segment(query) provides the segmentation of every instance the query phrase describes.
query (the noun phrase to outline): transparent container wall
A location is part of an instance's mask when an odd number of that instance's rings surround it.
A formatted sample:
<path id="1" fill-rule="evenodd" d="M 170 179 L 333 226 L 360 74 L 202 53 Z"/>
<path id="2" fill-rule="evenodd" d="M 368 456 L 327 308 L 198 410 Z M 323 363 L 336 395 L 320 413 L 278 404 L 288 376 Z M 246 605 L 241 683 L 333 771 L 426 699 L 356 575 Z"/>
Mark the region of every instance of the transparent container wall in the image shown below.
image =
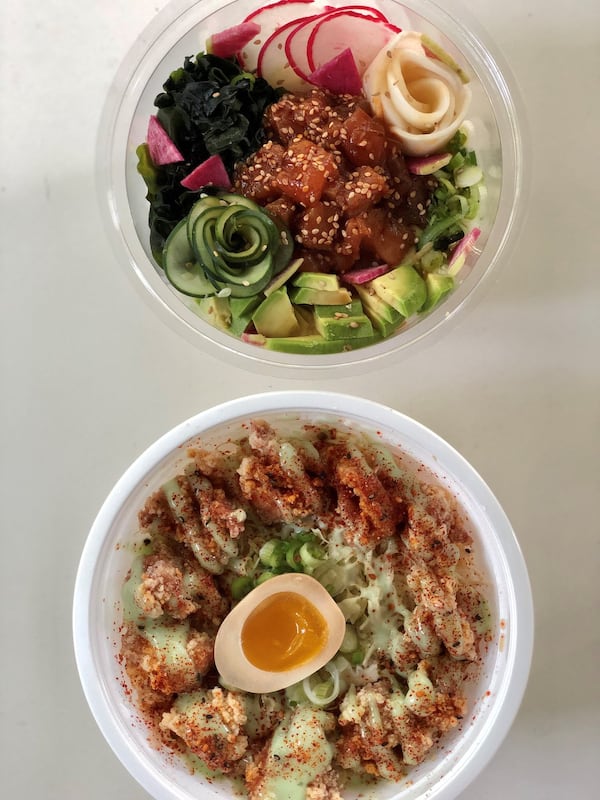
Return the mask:
<path id="1" fill-rule="evenodd" d="M 264 352 L 212 327 L 194 312 L 195 302 L 173 290 L 154 261 L 149 247 L 148 206 L 144 182 L 137 172 L 136 148 L 146 139 L 148 119 L 156 110 L 153 102 L 171 71 L 181 66 L 185 57 L 194 55 L 204 48 L 207 35 L 241 21 L 250 9 L 257 8 L 257 3 L 235 0 L 222 6 L 214 0 L 203 0 L 194 4 L 176 3 L 166 8 L 138 41 L 121 68 L 110 93 L 99 138 L 98 172 L 103 206 L 108 198 L 111 236 L 115 247 L 162 309 L 166 318 L 194 341 L 205 344 L 211 341 L 219 346 L 272 365 L 328 368 L 337 364 L 350 365 L 379 358 L 417 342 L 461 309 L 477 287 L 504 257 L 507 244 L 513 241 L 519 217 L 523 176 L 522 147 L 513 93 L 505 78 L 506 69 L 479 36 L 471 33 L 470 23 L 454 17 L 428 0 L 399 2 L 382 0 L 374 5 L 401 28 L 421 30 L 442 45 L 471 75 L 472 102 L 469 117 L 473 146 L 484 171 L 487 192 L 477 224 L 482 233 L 459 275 L 458 287 L 431 313 L 413 317 L 397 334 L 363 350 L 338 355 L 304 356 Z M 333 5 L 345 5 L 341 0 L 333 0 Z"/>

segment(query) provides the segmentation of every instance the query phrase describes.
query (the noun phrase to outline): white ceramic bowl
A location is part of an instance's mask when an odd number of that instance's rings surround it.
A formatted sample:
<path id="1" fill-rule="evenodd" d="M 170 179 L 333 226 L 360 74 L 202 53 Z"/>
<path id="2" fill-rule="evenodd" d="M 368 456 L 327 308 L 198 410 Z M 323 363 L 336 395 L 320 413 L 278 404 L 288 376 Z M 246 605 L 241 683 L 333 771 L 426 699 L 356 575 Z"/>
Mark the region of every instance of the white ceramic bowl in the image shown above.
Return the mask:
<path id="1" fill-rule="evenodd" d="M 176 427 L 147 449 L 122 476 L 101 508 L 85 544 L 76 580 L 73 621 L 75 650 L 80 677 L 91 710 L 110 747 L 129 771 L 156 800 L 185 800 L 231 798 L 235 795 L 227 782 L 210 784 L 199 775 L 191 775 L 186 765 L 171 754 L 154 749 L 148 742 L 148 730 L 133 708 L 126 679 L 118 660 L 121 587 L 134 555 L 125 545 L 136 529 L 136 515 L 148 495 L 175 473 L 190 443 L 199 438 L 209 446 L 242 433 L 242 424 L 253 418 L 263 418 L 276 424 L 290 418 L 346 426 L 378 436 L 391 445 L 402 448 L 432 471 L 455 496 L 469 517 L 482 569 L 489 580 L 489 599 L 493 617 L 493 636 L 477 680 L 469 689 L 470 712 L 463 723 L 443 739 L 441 745 L 400 784 L 381 784 L 360 796 L 377 800 L 454 799 L 488 762 L 505 736 L 517 712 L 527 681 L 533 645 L 533 617 L 531 593 L 525 563 L 509 522 L 497 500 L 477 472 L 453 448 L 421 424 L 389 408 L 367 400 L 329 392 L 291 391 L 261 394 L 237 399 L 206 410 Z"/>
<path id="2" fill-rule="evenodd" d="M 262 5 L 256 0 L 173 0 L 149 25 L 132 48 L 116 76 L 107 98 L 98 139 L 97 178 L 102 210 L 116 255 L 162 318 L 192 342 L 250 368 L 260 365 L 302 375 L 335 368 L 339 372 L 372 367 L 414 346 L 456 316 L 502 262 L 506 260 L 524 212 L 523 195 L 526 184 L 523 133 L 523 114 L 510 72 L 487 35 L 478 29 L 477 22 L 461 11 L 459 18 L 430 0 L 373 0 L 372 4 L 403 29 L 423 30 L 469 67 L 473 96 L 469 118 L 473 125 L 472 143 L 486 178 L 487 196 L 478 225 L 482 232 L 453 292 L 429 314 L 413 316 L 395 335 L 362 349 L 330 355 L 296 355 L 269 351 L 240 340 L 208 324 L 194 312 L 194 301 L 174 291 L 151 256 L 147 221 L 148 213 L 145 185 L 136 170 L 136 147 L 145 140 L 149 116 L 156 111 L 152 103 L 170 72 L 182 64 L 184 57 L 202 50 L 207 36 L 242 20 L 249 10 Z M 343 0 L 328 0 L 328 5 L 347 5 Z"/>

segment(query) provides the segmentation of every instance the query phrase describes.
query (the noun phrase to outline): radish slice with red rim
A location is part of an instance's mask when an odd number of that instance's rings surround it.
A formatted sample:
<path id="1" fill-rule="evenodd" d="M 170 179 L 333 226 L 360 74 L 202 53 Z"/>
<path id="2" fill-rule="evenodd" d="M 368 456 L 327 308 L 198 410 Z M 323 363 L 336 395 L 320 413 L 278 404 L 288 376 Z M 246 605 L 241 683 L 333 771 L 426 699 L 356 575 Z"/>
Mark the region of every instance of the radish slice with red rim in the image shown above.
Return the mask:
<path id="1" fill-rule="evenodd" d="M 351 12 L 367 16 L 373 18 L 379 19 L 384 22 L 388 22 L 387 17 L 378 9 L 364 5 L 352 5 L 354 4 L 337 7 L 330 7 L 330 13 Z"/>
<path id="2" fill-rule="evenodd" d="M 447 274 L 454 277 L 460 272 L 466 261 L 467 256 L 473 248 L 478 239 L 481 234 L 481 230 L 476 227 L 468 232 L 458 244 L 455 248 L 449 260 Z"/>
<path id="3" fill-rule="evenodd" d="M 308 62 L 312 72 L 317 69 L 347 47 L 351 47 L 360 75 L 391 38 L 399 32 L 398 28 L 390 23 L 379 18 L 366 16 L 357 12 L 341 10 L 324 16 L 314 28 L 310 35 L 307 47 Z"/>
<path id="4" fill-rule="evenodd" d="M 309 75 L 313 72 L 308 59 L 308 42 L 311 34 L 317 24 L 327 16 L 345 11 L 349 11 L 375 19 L 387 22 L 387 18 L 378 10 L 362 5 L 349 5 L 341 7 L 327 7 L 323 13 L 311 16 L 298 21 L 298 26 L 291 30 L 286 40 L 285 49 L 287 58 L 292 68 L 305 81 L 309 81 Z"/>
<path id="5" fill-rule="evenodd" d="M 308 62 L 307 47 L 309 38 L 316 24 L 325 16 L 330 12 L 311 16 L 299 21 L 297 25 L 293 27 L 287 37 L 285 44 L 285 54 L 293 70 L 304 80 L 308 80 L 308 76 L 312 71 Z"/>
<path id="6" fill-rule="evenodd" d="M 290 91 L 302 92 L 311 88 L 301 73 L 295 67 L 288 58 L 285 44 L 290 34 L 299 23 L 297 19 L 282 25 L 269 36 L 265 41 L 259 52 L 256 71 L 258 75 L 266 80 L 273 86 L 277 88 L 282 87 Z"/>
<path id="7" fill-rule="evenodd" d="M 385 264 L 356 269 L 341 274 L 340 277 L 343 281 L 355 285 L 360 285 L 374 279 L 391 271 L 392 267 L 386 264 Z"/>
<path id="8" fill-rule="evenodd" d="M 301 21 L 306 12 L 311 12 L 314 5 L 314 0 L 279 0 L 279 1 L 255 10 L 246 17 L 242 22 L 253 22 L 261 26 L 261 34 L 246 44 L 237 55 L 238 60 L 244 69 L 248 71 L 256 71 L 259 53 L 267 38 L 275 31 L 283 25 L 293 20 Z M 323 12 L 323 7 L 316 6 L 314 11 Z"/>

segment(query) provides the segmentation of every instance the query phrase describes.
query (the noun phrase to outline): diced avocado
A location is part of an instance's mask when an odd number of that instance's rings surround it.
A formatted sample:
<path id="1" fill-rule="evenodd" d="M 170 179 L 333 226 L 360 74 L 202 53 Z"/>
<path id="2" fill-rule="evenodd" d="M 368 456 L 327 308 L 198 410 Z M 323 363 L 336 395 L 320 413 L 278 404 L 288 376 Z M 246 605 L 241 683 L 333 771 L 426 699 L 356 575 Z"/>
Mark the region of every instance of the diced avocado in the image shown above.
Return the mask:
<path id="1" fill-rule="evenodd" d="M 358 285 L 354 287 L 362 303 L 364 311 L 368 314 L 371 310 L 384 319 L 393 324 L 398 324 L 404 320 L 403 315 L 385 301 L 368 285 Z"/>
<path id="2" fill-rule="evenodd" d="M 197 300 L 198 313 L 202 317 L 216 327 L 224 330 L 228 330 L 232 320 L 232 316 L 230 306 L 230 301 L 228 297 L 219 297 L 215 295 L 203 298 Z"/>
<path id="3" fill-rule="evenodd" d="M 350 292 L 344 288 L 340 288 L 336 290 L 330 290 L 305 287 L 291 287 L 290 292 L 290 298 L 292 302 L 298 304 L 321 305 L 341 305 L 350 303 L 352 298 Z"/>
<path id="4" fill-rule="evenodd" d="M 312 307 L 296 305 L 294 309 L 299 325 L 299 336 L 317 334 L 314 311 L 317 307 Z"/>
<path id="5" fill-rule="evenodd" d="M 340 316 L 340 315 L 353 316 L 359 315 L 363 313 L 362 302 L 357 298 L 353 298 L 350 303 L 339 305 L 321 305 L 315 306 L 314 312 L 317 317 L 326 318 Z"/>
<path id="6" fill-rule="evenodd" d="M 283 337 L 294 336 L 299 333 L 299 324 L 293 307 L 285 287 L 281 287 L 264 299 L 252 315 L 252 320 L 258 332 L 267 337 Z"/>
<path id="7" fill-rule="evenodd" d="M 397 331 L 405 319 L 403 315 L 385 301 L 371 289 L 363 285 L 354 287 L 361 299 L 365 313 L 370 319 L 375 329 L 385 338 Z"/>
<path id="8" fill-rule="evenodd" d="M 452 276 L 433 273 L 428 273 L 425 280 L 426 283 L 427 297 L 426 301 L 421 310 L 424 312 L 432 309 L 441 302 L 442 299 L 454 289 L 454 280 Z"/>
<path id="9" fill-rule="evenodd" d="M 229 301 L 231 313 L 231 318 L 230 331 L 233 335 L 238 336 L 244 332 L 252 319 L 253 314 L 263 300 L 262 293 L 247 297 L 231 297 Z"/>
<path id="10" fill-rule="evenodd" d="M 310 272 L 299 272 L 292 280 L 293 286 L 322 290 L 333 291 L 340 288 L 338 276 L 333 274 Z"/>
<path id="11" fill-rule="evenodd" d="M 400 314 L 399 321 L 393 323 L 384 317 L 379 315 L 376 311 L 366 309 L 366 312 L 369 317 L 374 328 L 383 338 L 387 338 L 396 332 L 400 328 L 404 321 L 404 319 Z"/>
<path id="12" fill-rule="evenodd" d="M 379 340 L 378 335 L 349 340 L 328 340 L 317 334 L 312 335 L 284 337 L 265 337 L 258 335 L 247 335 L 246 341 L 264 347 L 269 350 L 291 353 L 304 354 L 328 354 L 354 350 L 370 345 Z"/>
<path id="13" fill-rule="evenodd" d="M 322 317 L 316 316 L 316 329 L 326 340 L 343 340 L 347 341 L 373 335 L 373 328 L 370 319 L 364 314 L 352 316 L 345 314 L 338 317 Z"/>
<path id="14" fill-rule="evenodd" d="M 232 315 L 235 317 L 246 314 L 256 309 L 260 305 L 263 300 L 263 296 L 260 294 L 246 297 L 231 297 L 229 302 Z"/>
<path id="15" fill-rule="evenodd" d="M 393 270 L 369 282 L 369 284 L 381 298 L 407 318 L 421 309 L 427 298 L 427 292 L 424 280 L 412 266 L 402 265 Z"/>

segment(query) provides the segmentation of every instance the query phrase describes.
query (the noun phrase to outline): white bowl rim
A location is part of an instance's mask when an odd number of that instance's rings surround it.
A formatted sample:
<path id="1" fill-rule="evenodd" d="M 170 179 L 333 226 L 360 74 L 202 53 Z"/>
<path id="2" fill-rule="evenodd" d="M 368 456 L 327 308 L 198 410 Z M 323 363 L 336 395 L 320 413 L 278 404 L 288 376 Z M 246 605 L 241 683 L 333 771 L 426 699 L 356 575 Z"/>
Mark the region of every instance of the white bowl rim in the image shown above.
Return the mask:
<path id="1" fill-rule="evenodd" d="M 158 800 L 172 800 L 184 796 L 175 793 L 159 775 L 146 769 L 112 714 L 108 699 L 99 688 L 94 663 L 90 619 L 94 572 L 103 544 L 120 509 L 136 486 L 142 482 L 154 466 L 189 440 L 220 425 L 244 418 L 258 417 L 262 414 L 294 412 L 301 415 L 320 412 L 389 427 L 398 435 L 407 430 L 436 455 L 442 472 L 465 471 L 478 502 L 501 539 L 503 557 L 510 565 L 512 608 L 518 608 L 518 624 L 512 623 L 507 671 L 484 729 L 485 734 L 469 754 L 470 769 L 463 769 L 458 761 L 433 790 L 429 790 L 421 797 L 442 800 L 454 799 L 481 771 L 494 755 L 511 727 L 525 692 L 533 654 L 534 620 L 532 593 L 525 560 L 512 527 L 497 499 L 474 467 L 447 442 L 423 424 L 388 406 L 357 396 L 330 391 L 308 390 L 282 390 L 255 394 L 226 401 L 200 412 L 172 428 L 141 453 L 117 481 L 99 510 L 84 545 L 75 581 L 72 620 L 75 658 L 84 694 L 98 726 L 117 757 L 139 784 Z M 478 761 L 472 763 L 476 751 Z"/>

